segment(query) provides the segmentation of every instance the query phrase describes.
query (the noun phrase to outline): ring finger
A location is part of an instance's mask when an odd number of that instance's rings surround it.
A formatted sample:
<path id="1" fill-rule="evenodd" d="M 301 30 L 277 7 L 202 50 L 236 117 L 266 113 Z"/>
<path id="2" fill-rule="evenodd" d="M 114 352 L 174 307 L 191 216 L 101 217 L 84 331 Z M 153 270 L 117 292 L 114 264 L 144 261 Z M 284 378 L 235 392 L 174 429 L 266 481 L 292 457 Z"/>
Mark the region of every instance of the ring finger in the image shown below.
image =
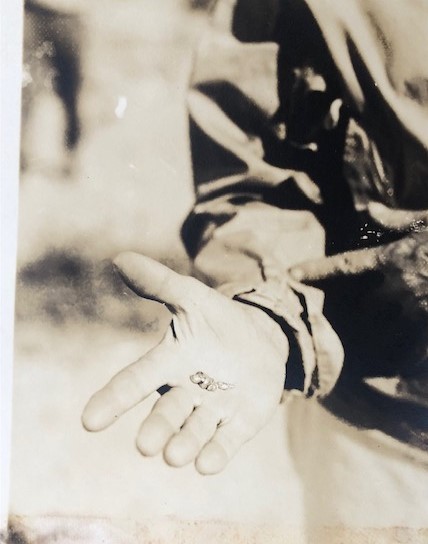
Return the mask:
<path id="1" fill-rule="evenodd" d="M 153 456 L 159 453 L 166 445 L 173 435 L 177 433 L 194 409 L 194 403 L 188 392 L 183 387 L 174 387 L 159 398 L 153 407 L 152 411 L 142 424 L 137 435 L 137 447 L 143 455 L 149 456 Z"/>
<path id="2" fill-rule="evenodd" d="M 219 423 L 219 415 L 205 405 L 201 405 L 195 409 L 189 417 L 180 431 L 176 435 L 172 437 L 165 449 L 165 459 L 169 465 L 180 467 L 194 460 L 197 456 L 203 447 L 212 437 L 216 431 Z"/>

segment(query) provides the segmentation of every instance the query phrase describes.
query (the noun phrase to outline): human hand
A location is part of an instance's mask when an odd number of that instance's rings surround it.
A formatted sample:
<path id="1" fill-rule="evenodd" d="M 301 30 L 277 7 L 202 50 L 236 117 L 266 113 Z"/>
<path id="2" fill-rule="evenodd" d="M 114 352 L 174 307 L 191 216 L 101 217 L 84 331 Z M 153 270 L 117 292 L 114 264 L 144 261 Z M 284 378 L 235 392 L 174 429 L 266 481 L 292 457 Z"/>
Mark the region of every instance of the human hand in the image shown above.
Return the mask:
<path id="1" fill-rule="evenodd" d="M 413 315 L 420 311 L 426 316 L 428 312 L 428 211 L 392 210 L 379 203 L 372 203 L 368 210 L 372 218 L 383 228 L 391 231 L 408 233 L 397 241 L 386 244 L 364 249 L 359 249 L 332 256 L 305 262 L 298 265 L 290 270 L 290 276 L 297 280 L 308 283 L 315 283 L 327 279 L 361 274 L 370 271 L 377 271 L 383 273 L 385 280 L 381 291 L 387 296 L 397 298 L 408 314 Z"/>
<path id="2" fill-rule="evenodd" d="M 368 210 L 372 218 L 384 229 L 397 232 L 408 232 L 409 236 L 395 242 L 370 248 L 353 250 L 329 257 L 307 261 L 294 267 L 290 271 L 291 276 L 296 280 L 311 283 L 339 276 L 345 276 L 363 273 L 370 270 L 391 271 L 397 268 L 402 268 L 403 273 L 407 272 L 427 277 L 428 256 L 428 211 L 392 210 L 379 203 L 371 203 Z"/>
<path id="3" fill-rule="evenodd" d="M 219 473 L 241 446 L 250 439 L 268 422 L 280 400 L 283 389 L 286 362 L 288 355 L 288 341 L 278 324 L 262 310 L 230 299 L 193 278 L 181 275 L 150 259 L 134 253 L 123 253 L 116 258 L 115 265 L 129 287 L 139 295 L 165 304 L 172 314 L 171 323 L 160 343 L 144 356 L 115 375 L 107 385 L 93 395 L 84 410 L 82 418 L 84 427 L 90 431 L 99 431 L 109 426 L 123 414 L 164 385 L 168 385 L 171 389 L 160 397 L 138 431 L 137 446 L 143 455 L 153 456 L 163 451 L 166 462 L 173 466 L 182 466 L 193 461 L 201 474 Z M 201 371 L 219 384 L 217 391 L 211 383 L 196 383 L 189 378 Z"/>

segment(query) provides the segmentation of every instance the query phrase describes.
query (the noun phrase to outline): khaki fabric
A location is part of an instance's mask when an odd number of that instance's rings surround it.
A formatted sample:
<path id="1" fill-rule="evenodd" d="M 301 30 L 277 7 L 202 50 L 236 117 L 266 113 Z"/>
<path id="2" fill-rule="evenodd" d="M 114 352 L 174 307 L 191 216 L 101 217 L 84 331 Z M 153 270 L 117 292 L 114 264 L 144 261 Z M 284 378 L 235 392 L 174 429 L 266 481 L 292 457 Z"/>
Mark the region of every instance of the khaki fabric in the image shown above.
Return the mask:
<path id="1" fill-rule="evenodd" d="M 391 216 L 404 210 L 425 210 L 428 206 L 428 79 L 426 35 L 428 3 L 421 1 L 299 0 L 263 3 L 218 1 L 211 26 L 196 55 L 189 96 L 192 157 L 197 203 L 183 226 L 183 239 L 201 278 L 230 296 L 265 308 L 283 327 L 295 348 L 288 363 L 286 389 L 300 389 L 307 395 L 327 396 L 331 391 L 357 387 L 368 377 L 398 378 L 400 385 L 395 391 L 424 406 L 428 370 L 428 292 L 426 287 L 428 235 L 425 228 L 392 229 L 377 224 L 369 212 L 370 203 L 379 202 L 388 206 Z M 381 264 L 365 274 L 347 275 L 311 287 L 291 280 L 289 268 L 311 259 L 374 246 L 383 249 Z"/>

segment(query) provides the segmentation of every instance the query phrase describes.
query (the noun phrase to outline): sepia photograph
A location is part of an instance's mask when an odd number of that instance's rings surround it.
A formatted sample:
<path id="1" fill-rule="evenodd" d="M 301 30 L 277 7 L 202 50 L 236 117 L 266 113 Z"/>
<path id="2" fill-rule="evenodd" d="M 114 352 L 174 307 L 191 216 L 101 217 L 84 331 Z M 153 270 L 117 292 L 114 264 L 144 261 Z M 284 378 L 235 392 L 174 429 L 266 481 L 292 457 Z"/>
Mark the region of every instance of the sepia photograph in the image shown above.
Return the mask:
<path id="1" fill-rule="evenodd" d="M 2 285 L 3 313 L 12 299 L 14 313 L 1 329 L 2 347 L 2 543 L 11 544 L 422 544 L 428 542 L 428 31 L 428 0 L 21 0 L 20 13 L 8 30 L 18 43 L 1 38 L 7 60 L 16 52 L 19 108 L 13 122 L 2 99 L 2 132 L 11 140 L 19 133 L 16 153 L 2 153 L 2 224 L 12 230 L 2 237 L 2 257 L 8 251 L 13 283 Z M 11 218 L 15 176 L 17 220 Z"/>

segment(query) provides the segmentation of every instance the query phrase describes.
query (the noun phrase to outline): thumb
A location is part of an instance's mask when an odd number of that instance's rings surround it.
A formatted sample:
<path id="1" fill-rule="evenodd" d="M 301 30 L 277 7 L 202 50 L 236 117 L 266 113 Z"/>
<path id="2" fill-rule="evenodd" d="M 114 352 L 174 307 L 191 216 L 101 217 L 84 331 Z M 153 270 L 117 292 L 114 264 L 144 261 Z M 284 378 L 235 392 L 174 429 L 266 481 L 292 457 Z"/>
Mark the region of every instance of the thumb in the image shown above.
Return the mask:
<path id="1" fill-rule="evenodd" d="M 381 262 L 380 258 L 383 251 L 383 247 L 374 247 L 376 248 L 362 249 L 350 251 L 329 257 L 307 261 L 292 268 L 289 273 L 292 278 L 298 281 L 305 282 L 313 282 L 339 276 L 344 276 L 360 274 L 366 271 L 376 269 Z"/>
<path id="2" fill-rule="evenodd" d="M 114 259 L 113 264 L 124 281 L 135 293 L 142 297 L 166 304 L 169 310 L 174 313 L 178 310 L 183 309 L 190 300 L 194 300 L 201 297 L 201 291 L 205 286 L 193 278 L 179 274 L 158 262 L 148 257 L 132 252 L 122 252 Z"/>

